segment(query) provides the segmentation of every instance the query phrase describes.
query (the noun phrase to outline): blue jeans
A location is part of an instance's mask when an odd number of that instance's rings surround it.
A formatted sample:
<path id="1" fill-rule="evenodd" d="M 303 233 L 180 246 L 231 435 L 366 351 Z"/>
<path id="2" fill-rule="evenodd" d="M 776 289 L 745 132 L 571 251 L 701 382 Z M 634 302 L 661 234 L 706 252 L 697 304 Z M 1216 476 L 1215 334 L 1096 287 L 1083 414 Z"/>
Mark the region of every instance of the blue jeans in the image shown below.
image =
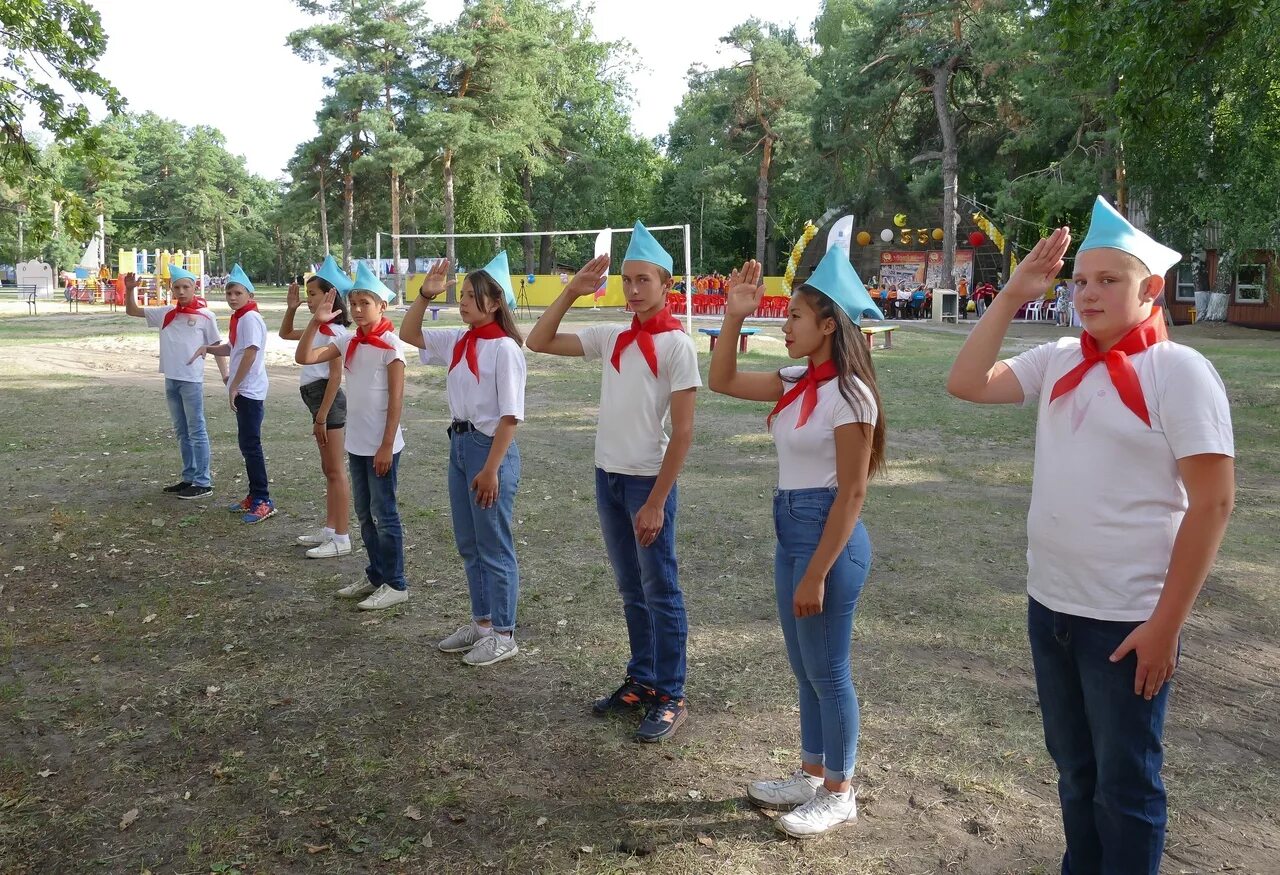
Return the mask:
<path id="1" fill-rule="evenodd" d="M 871 565 L 871 543 L 865 527 L 860 520 L 826 578 L 822 611 L 816 615 L 797 619 L 793 606 L 794 594 L 819 543 L 836 494 L 835 488 L 775 490 L 774 503 L 775 533 L 775 586 L 778 613 L 790 664 L 798 682 L 803 763 L 823 766 L 825 779 L 841 782 L 852 777 L 856 757 L 860 718 L 858 701 L 851 677 L 850 652 L 856 606 Z"/>
<path id="2" fill-rule="evenodd" d="M 1160 775 L 1163 757 L 1162 735 L 1170 684 L 1149 701 L 1133 692 L 1137 661 L 1134 653 L 1115 664 L 1108 657 L 1139 623 L 1103 621 L 1055 612 L 1029 598 L 1028 629 L 1047 748 L 1059 770 L 1059 791 L 1066 843 L 1062 875 L 1157 875 L 1163 850 L 1167 813 L 1165 790 Z"/>
<path id="3" fill-rule="evenodd" d="M 265 401 L 237 396 L 235 402 L 239 448 L 244 459 L 249 486 L 248 496 L 252 506 L 261 501 L 270 501 L 267 470 L 261 442 L 261 432 L 265 411 Z"/>
<path id="4" fill-rule="evenodd" d="M 605 545 L 623 603 L 631 651 L 627 672 L 634 680 L 672 698 L 683 698 L 686 675 L 687 620 L 683 594 L 679 586 L 675 548 L 677 501 L 677 489 L 673 487 L 665 502 L 663 527 L 650 547 L 639 546 L 634 533 L 634 518 L 649 497 L 657 477 L 610 473 L 596 468 L 596 499 Z"/>
<path id="5" fill-rule="evenodd" d="M 487 462 L 493 438 L 475 430 L 451 433 L 448 478 L 451 512 L 455 542 L 466 572 L 473 620 L 490 620 L 497 631 L 510 632 L 515 628 L 519 578 L 512 525 L 514 503 L 521 472 L 520 454 L 513 440 L 500 465 L 498 473 L 499 491 L 493 507 L 480 508 L 470 486 Z"/>
<path id="6" fill-rule="evenodd" d="M 181 480 L 199 486 L 211 486 L 210 455 L 210 446 L 204 414 L 204 383 L 165 378 L 165 394 L 183 465 Z"/>
<path id="7" fill-rule="evenodd" d="M 353 502 L 360 525 L 361 537 L 369 558 L 366 574 L 369 581 L 376 586 L 385 585 L 397 590 L 407 590 L 404 569 L 403 532 L 395 496 L 400 453 L 393 454 L 391 467 L 385 476 L 375 474 L 373 456 L 362 456 L 349 453 L 348 458 Z"/>

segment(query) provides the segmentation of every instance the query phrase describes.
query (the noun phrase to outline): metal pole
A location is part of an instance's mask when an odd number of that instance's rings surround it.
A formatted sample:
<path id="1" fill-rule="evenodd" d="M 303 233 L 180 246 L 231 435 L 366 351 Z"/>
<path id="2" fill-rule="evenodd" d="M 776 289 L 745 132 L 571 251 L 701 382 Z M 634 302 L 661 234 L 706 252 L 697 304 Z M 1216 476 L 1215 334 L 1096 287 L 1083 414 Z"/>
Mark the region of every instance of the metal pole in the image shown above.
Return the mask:
<path id="1" fill-rule="evenodd" d="M 692 317 L 693 313 L 693 279 L 691 271 L 691 232 L 689 223 L 683 226 L 684 236 L 685 288 L 686 312 L 685 316 L 686 326 L 686 331 L 691 337 L 693 329 Z"/>

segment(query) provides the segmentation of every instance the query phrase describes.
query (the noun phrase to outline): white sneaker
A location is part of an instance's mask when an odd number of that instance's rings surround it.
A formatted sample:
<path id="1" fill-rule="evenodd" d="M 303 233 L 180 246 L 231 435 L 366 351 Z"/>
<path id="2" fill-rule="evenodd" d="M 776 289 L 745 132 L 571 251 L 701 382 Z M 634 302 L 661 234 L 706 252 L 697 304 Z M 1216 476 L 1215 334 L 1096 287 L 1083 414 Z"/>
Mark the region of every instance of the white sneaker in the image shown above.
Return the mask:
<path id="1" fill-rule="evenodd" d="M 357 607 L 362 610 L 382 610 L 408 601 L 408 590 L 396 590 L 383 583 L 374 592 L 362 601 L 358 603 Z"/>
<path id="2" fill-rule="evenodd" d="M 342 542 L 332 539 L 306 551 L 306 557 L 311 559 L 328 558 L 334 558 L 349 555 L 352 551 L 350 539 L 349 538 Z"/>
<path id="3" fill-rule="evenodd" d="M 476 666 L 487 666 L 515 656 L 519 650 L 513 636 L 500 635 L 495 633 L 483 637 L 464 655 L 463 660 L 466 664 Z"/>
<path id="4" fill-rule="evenodd" d="M 798 769 L 787 778 L 778 780 L 762 780 L 751 783 L 747 789 L 747 796 L 752 803 L 761 807 L 775 810 L 788 811 L 805 804 L 813 799 L 822 780 Z"/>
<path id="5" fill-rule="evenodd" d="M 302 535 L 297 537 L 296 542 L 300 545 L 311 547 L 322 545 L 333 538 L 332 534 L 328 534 L 323 530 L 317 530 L 316 532 Z"/>
<path id="6" fill-rule="evenodd" d="M 342 588 L 337 591 L 337 596 L 344 598 L 363 598 L 375 592 L 376 587 L 366 579 L 348 585 Z"/>
<path id="7" fill-rule="evenodd" d="M 457 653 L 469 651 L 485 636 L 479 631 L 479 627 L 473 622 L 459 628 L 448 637 L 439 642 L 438 649 L 446 653 Z"/>
<path id="8" fill-rule="evenodd" d="M 777 829 L 794 838 L 803 839 L 817 836 L 831 829 L 854 822 L 857 816 L 855 793 L 852 788 L 844 794 L 832 793 L 824 787 L 818 787 L 812 800 L 778 818 L 774 823 Z"/>

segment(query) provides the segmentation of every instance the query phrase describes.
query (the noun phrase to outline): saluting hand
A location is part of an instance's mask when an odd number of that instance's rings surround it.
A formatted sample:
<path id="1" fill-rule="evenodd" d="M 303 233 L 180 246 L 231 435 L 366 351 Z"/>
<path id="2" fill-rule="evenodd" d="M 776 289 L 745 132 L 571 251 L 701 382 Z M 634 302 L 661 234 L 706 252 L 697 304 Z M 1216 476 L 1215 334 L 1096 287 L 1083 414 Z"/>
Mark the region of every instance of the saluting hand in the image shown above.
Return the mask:
<path id="1" fill-rule="evenodd" d="M 1042 297 L 1058 276 L 1064 265 L 1064 257 L 1072 239 L 1068 226 L 1064 226 L 1057 229 L 1049 236 L 1038 241 L 1026 258 L 1020 262 L 1001 293 L 1001 297 L 1007 296 L 1019 305 L 1033 301 Z"/>
<path id="2" fill-rule="evenodd" d="M 288 285 L 286 302 L 288 309 L 295 310 L 300 306 L 301 300 L 299 283 L 293 282 Z"/>
<path id="3" fill-rule="evenodd" d="M 749 260 L 743 264 L 741 268 L 732 271 L 728 279 L 728 289 L 725 310 L 726 317 L 745 318 L 756 312 L 762 300 L 764 289 L 760 282 L 763 269 L 759 261 Z"/>
<path id="4" fill-rule="evenodd" d="M 440 259 L 433 264 L 426 274 L 420 293 L 423 298 L 427 300 L 434 299 L 446 291 L 447 282 L 450 263 L 448 259 Z"/>
<path id="5" fill-rule="evenodd" d="M 574 274 L 565 288 L 566 292 L 576 299 L 590 294 L 594 294 L 608 273 L 611 258 L 606 253 L 595 257 Z"/>

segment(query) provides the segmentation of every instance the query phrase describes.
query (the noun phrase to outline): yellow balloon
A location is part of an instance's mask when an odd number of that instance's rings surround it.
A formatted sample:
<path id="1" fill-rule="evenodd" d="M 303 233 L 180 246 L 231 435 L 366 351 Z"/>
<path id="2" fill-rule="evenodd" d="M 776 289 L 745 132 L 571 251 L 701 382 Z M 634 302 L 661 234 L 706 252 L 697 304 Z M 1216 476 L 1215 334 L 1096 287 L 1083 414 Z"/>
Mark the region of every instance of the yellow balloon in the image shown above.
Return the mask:
<path id="1" fill-rule="evenodd" d="M 899 213 L 895 215 L 893 220 L 895 225 L 900 228 L 904 228 L 907 223 L 907 214 Z"/>
<path id="2" fill-rule="evenodd" d="M 935 228 L 932 233 L 933 240 L 940 242 L 944 239 L 945 236 L 943 228 Z"/>
<path id="3" fill-rule="evenodd" d="M 857 243 L 862 246 L 870 245 L 871 239 L 871 234 L 864 230 L 859 232 L 856 237 Z"/>

